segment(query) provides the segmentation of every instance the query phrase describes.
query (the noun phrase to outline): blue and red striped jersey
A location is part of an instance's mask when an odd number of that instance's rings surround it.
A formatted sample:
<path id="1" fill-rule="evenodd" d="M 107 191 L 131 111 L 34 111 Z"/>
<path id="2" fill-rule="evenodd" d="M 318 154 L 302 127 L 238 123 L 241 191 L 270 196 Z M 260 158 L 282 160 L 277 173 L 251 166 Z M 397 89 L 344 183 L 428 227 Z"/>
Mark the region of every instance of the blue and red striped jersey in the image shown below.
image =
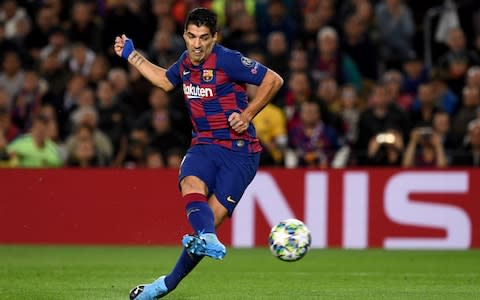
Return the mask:
<path id="1" fill-rule="evenodd" d="M 196 66 L 191 63 L 186 50 L 180 57 L 167 71 L 166 76 L 175 87 L 183 82 L 183 90 L 185 102 L 193 125 L 192 140 L 192 145 L 199 144 L 217 144 L 233 150 L 252 153 L 262 151 L 259 141 L 256 137 L 255 128 L 251 122 L 247 131 L 241 134 L 236 133 L 229 125 L 228 118 L 232 112 L 241 112 L 249 105 L 246 90 L 246 84 L 260 85 L 267 71 L 266 67 L 259 63 L 243 56 L 240 52 L 231 50 L 217 44 L 213 48 L 212 52 L 201 65 Z"/>

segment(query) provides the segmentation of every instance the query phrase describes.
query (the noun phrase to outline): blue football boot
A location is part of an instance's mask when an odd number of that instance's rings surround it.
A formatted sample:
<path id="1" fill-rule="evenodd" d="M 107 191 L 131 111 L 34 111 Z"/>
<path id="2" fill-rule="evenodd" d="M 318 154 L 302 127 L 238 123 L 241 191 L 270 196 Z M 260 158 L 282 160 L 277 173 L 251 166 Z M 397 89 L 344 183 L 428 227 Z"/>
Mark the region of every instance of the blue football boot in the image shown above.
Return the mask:
<path id="1" fill-rule="evenodd" d="M 130 300 L 152 300 L 161 298 L 169 293 L 168 289 L 165 284 L 165 276 L 162 276 L 150 284 L 145 284 L 139 285 L 132 289 L 129 294 Z"/>
<path id="2" fill-rule="evenodd" d="M 188 252 L 192 253 L 199 256 L 207 256 L 216 259 L 221 260 L 226 254 L 226 249 L 224 245 L 220 242 L 215 234 L 211 233 L 205 233 L 198 236 L 194 235 L 185 235 L 182 239 L 182 243 Z"/>

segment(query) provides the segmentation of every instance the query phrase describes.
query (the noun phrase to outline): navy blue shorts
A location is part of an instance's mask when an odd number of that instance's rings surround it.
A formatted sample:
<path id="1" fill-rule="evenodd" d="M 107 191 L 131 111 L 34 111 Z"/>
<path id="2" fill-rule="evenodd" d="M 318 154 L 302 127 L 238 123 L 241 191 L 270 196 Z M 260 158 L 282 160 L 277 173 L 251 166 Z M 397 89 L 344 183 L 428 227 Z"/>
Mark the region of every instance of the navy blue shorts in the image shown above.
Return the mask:
<path id="1" fill-rule="evenodd" d="M 198 144 L 191 147 L 187 152 L 180 167 L 179 182 L 186 176 L 195 176 L 201 179 L 208 187 L 208 193 L 207 198 L 214 194 L 222 205 L 227 209 L 230 217 L 247 187 L 253 179 L 259 166 L 260 153 L 248 153 L 233 151 L 221 146 L 212 144 Z"/>

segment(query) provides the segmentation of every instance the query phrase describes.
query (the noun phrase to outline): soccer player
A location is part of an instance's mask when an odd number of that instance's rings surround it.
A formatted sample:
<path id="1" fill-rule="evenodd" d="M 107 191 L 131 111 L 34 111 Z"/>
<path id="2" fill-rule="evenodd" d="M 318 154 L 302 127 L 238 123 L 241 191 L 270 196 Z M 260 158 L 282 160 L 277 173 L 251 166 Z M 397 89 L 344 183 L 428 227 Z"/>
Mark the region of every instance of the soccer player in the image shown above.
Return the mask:
<path id="1" fill-rule="evenodd" d="M 130 299 L 140 300 L 161 298 L 174 290 L 182 279 L 195 267 L 204 256 L 220 260 L 226 255 L 226 249 L 216 236 L 216 228 L 232 213 L 255 174 L 258 167 L 261 148 L 251 121 L 260 110 L 272 99 L 283 83 L 283 79 L 273 71 L 257 62 L 245 57 L 240 53 L 217 44 L 217 19 L 214 13 L 204 8 L 198 8 L 191 11 L 186 18 L 183 36 L 187 49 L 169 69 L 162 68 L 151 63 L 135 50 L 133 41 L 124 35 L 115 39 L 114 49 L 116 54 L 126 59 L 155 85 L 167 91 L 182 83 L 185 100 L 193 126 L 191 146 L 187 152 L 180 168 L 179 178 L 181 193 L 185 202 L 186 215 L 195 234 L 183 236 L 182 243 L 184 248 L 173 270 L 167 276 L 162 276 L 150 284 L 140 285 L 130 291 Z M 258 85 L 258 90 L 254 98 L 248 101 L 246 93 L 246 84 Z"/>

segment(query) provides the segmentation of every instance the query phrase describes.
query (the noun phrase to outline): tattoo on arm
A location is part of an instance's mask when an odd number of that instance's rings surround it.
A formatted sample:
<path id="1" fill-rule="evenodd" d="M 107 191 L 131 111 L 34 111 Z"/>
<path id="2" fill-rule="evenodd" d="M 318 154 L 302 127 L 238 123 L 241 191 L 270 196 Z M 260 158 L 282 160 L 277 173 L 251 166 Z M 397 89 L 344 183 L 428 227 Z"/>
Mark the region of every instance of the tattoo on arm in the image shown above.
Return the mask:
<path id="1" fill-rule="evenodd" d="M 140 66 L 145 60 L 142 55 L 141 56 L 138 52 L 134 52 L 130 59 L 130 62 L 134 65 L 136 66 Z"/>

